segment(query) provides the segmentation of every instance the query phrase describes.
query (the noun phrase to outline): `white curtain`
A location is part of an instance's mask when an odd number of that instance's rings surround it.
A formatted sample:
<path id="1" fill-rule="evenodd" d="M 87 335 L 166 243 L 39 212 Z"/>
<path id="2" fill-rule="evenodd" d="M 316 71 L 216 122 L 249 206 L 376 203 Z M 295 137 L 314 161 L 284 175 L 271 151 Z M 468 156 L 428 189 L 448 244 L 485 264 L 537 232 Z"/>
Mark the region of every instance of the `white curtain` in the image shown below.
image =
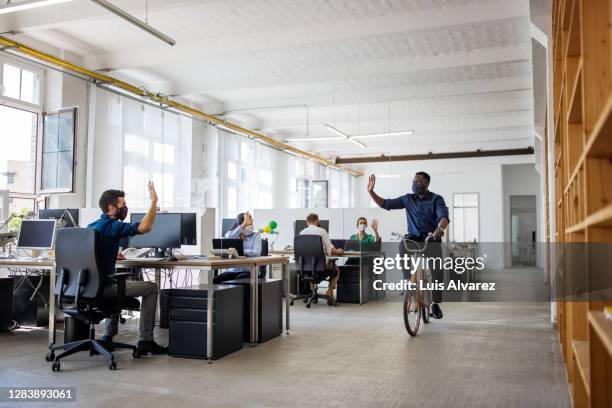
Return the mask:
<path id="1" fill-rule="evenodd" d="M 96 120 L 94 127 L 94 165 L 93 172 L 95 179 L 92 201 L 94 205 L 102 191 L 109 188 L 121 188 L 129 195 L 129 206 L 142 207 L 148 205 L 147 181 L 151 180 L 155 182 L 159 197 L 160 207 L 181 207 L 190 206 L 191 198 L 191 152 L 192 120 L 128 98 L 118 96 L 106 91 L 96 89 L 96 112 L 103 120 Z"/>
<path id="2" fill-rule="evenodd" d="M 219 161 L 219 173 L 223 206 L 221 212 L 224 217 L 233 217 L 240 212 L 251 211 L 256 208 L 276 208 L 279 201 L 276 196 L 279 190 L 275 184 L 281 172 L 277 171 L 277 166 L 279 158 L 279 152 L 258 143 L 232 133 L 219 130 L 220 146 L 220 155 L 223 159 Z"/>

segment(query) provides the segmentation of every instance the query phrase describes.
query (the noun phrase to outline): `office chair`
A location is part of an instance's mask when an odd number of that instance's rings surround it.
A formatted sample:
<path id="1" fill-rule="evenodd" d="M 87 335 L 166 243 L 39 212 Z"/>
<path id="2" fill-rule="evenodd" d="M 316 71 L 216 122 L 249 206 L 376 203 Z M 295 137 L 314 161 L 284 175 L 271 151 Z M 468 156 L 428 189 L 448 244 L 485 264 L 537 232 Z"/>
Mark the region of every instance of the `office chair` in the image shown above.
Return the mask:
<path id="1" fill-rule="evenodd" d="M 106 318 L 119 317 L 121 322 L 126 322 L 121 316 L 121 309 L 138 310 L 141 305 L 137 299 L 125 296 L 125 280 L 132 273 L 117 273 L 110 275 L 105 275 L 100 267 L 100 247 L 102 239 L 95 230 L 83 228 L 66 228 L 58 230 L 55 249 L 57 280 L 55 291 L 59 308 L 67 315 L 87 323 L 89 327 L 89 339 L 76 341 L 52 347 L 45 357 L 47 361 L 53 361 L 52 371 L 60 371 L 60 359 L 81 351 L 89 351 L 90 355 L 98 354 L 107 359 L 109 370 L 116 370 L 117 365 L 113 354 L 107 349 L 130 349 L 135 358 L 139 357 L 136 346 L 115 342 L 107 342 L 95 339 L 95 332 L 94 325 Z M 113 298 L 103 297 L 105 277 L 116 280 L 118 296 Z M 55 351 L 59 349 L 66 350 L 56 356 Z"/>
<path id="2" fill-rule="evenodd" d="M 328 270 L 321 237 L 317 235 L 296 235 L 294 238 L 294 250 L 296 269 L 299 277 L 306 282 L 316 284 L 313 292 L 303 295 L 298 294 L 291 299 L 290 303 L 292 306 L 295 299 L 304 299 L 307 308 L 310 308 L 312 303 L 318 303 L 318 298 L 327 299 L 326 295 L 318 294 L 318 285 L 321 281 L 330 279 L 336 273 L 335 268 L 335 264 L 332 264 L 332 268 Z M 334 299 L 334 305 L 338 307 L 338 302 Z"/>

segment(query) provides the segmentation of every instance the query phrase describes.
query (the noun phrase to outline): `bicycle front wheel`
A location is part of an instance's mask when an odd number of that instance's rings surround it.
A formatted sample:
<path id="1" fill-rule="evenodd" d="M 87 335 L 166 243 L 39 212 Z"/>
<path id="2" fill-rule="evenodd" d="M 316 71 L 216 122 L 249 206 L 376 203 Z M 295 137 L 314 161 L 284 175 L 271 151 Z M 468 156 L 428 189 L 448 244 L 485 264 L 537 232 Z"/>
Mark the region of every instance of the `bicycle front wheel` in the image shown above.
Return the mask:
<path id="1" fill-rule="evenodd" d="M 404 302 L 403 313 L 404 317 L 404 321 L 407 332 L 412 336 L 416 336 L 419 328 L 421 315 L 421 305 L 418 299 L 417 292 L 408 290 L 405 295 Z"/>

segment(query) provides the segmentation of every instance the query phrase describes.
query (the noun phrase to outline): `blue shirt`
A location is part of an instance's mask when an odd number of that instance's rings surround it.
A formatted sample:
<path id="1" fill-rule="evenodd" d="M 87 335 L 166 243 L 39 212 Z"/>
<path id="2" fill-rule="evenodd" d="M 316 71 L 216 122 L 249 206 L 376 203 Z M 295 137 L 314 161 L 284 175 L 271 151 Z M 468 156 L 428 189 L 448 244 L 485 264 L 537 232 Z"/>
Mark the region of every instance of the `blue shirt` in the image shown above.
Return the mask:
<path id="1" fill-rule="evenodd" d="M 140 222 L 128 223 L 112 218 L 106 214 L 102 214 L 100 218 L 87 226 L 99 232 L 102 274 L 109 275 L 115 273 L 115 266 L 120 243 L 120 239 L 140 234 L 138 230 Z"/>
<path id="2" fill-rule="evenodd" d="M 406 213 L 407 227 L 408 234 L 414 239 L 423 239 L 430 233 L 435 231 L 439 222 L 443 218 L 449 219 L 448 208 L 445 203 L 443 197 L 432 192 L 428 191 L 422 199 L 418 195 L 409 193 L 394 199 L 385 199 L 382 208 L 387 210 L 398 209 L 405 209 Z"/>

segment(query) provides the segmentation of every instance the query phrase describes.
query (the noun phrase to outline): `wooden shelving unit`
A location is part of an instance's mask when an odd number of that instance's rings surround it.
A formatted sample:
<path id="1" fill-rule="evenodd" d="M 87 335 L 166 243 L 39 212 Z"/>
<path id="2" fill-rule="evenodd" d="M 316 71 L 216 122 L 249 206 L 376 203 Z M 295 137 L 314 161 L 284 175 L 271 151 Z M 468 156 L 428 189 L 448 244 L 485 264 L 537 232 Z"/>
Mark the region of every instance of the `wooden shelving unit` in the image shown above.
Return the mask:
<path id="1" fill-rule="evenodd" d="M 555 197 L 546 198 L 547 205 L 555 205 L 555 219 L 547 221 L 547 225 L 555 225 L 555 234 L 547 233 L 548 240 L 558 242 L 556 279 L 558 293 L 583 293 L 590 293 L 589 274 L 594 267 L 588 251 L 583 254 L 564 250 L 563 245 L 574 243 L 612 242 L 612 0 L 553 0 L 553 94 L 554 130 L 553 145 Z M 567 372 L 574 407 L 612 407 L 612 322 L 606 319 L 601 311 L 605 303 L 567 298 L 557 300 L 557 328 Z M 583 271 L 581 277 L 571 272 L 577 270 Z"/>

